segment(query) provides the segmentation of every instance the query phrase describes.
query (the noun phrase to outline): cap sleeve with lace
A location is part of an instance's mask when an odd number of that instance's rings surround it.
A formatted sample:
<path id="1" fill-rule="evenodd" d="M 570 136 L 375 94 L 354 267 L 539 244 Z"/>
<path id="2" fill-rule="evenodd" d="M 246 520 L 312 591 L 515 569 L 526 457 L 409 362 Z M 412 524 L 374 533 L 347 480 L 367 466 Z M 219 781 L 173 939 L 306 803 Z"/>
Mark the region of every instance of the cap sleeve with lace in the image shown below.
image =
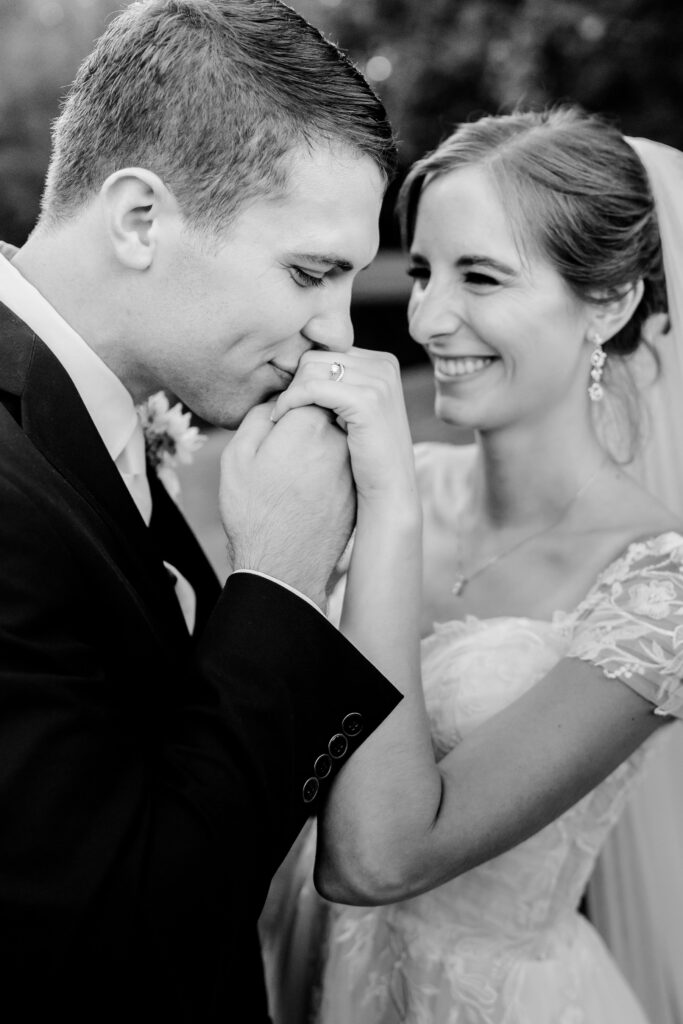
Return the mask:
<path id="1" fill-rule="evenodd" d="M 673 531 L 630 545 L 626 552 L 603 572 L 577 611 L 577 618 L 567 656 L 580 658 L 601 667 L 607 676 L 620 679 L 652 704 L 656 714 L 683 717 L 683 536 Z"/>

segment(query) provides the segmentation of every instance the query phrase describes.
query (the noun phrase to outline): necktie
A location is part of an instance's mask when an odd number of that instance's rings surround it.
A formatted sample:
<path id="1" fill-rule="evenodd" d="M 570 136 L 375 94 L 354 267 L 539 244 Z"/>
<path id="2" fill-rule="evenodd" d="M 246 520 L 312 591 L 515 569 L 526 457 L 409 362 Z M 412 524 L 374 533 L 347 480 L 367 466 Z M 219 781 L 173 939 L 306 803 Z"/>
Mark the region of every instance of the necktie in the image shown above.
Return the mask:
<path id="1" fill-rule="evenodd" d="M 146 525 L 149 526 L 152 513 L 152 498 L 146 468 L 144 436 L 141 424 L 136 417 L 136 423 L 130 438 L 123 450 L 116 460 L 116 465 Z M 186 578 L 171 564 L 165 561 L 163 562 L 173 581 L 175 592 L 189 632 L 193 632 L 196 616 L 196 596 L 193 588 Z"/>
<path id="2" fill-rule="evenodd" d="M 136 416 L 136 423 L 132 433 L 126 445 L 116 460 L 117 467 L 146 525 L 150 522 L 152 510 L 152 499 L 146 472 L 144 436 L 141 425 Z"/>

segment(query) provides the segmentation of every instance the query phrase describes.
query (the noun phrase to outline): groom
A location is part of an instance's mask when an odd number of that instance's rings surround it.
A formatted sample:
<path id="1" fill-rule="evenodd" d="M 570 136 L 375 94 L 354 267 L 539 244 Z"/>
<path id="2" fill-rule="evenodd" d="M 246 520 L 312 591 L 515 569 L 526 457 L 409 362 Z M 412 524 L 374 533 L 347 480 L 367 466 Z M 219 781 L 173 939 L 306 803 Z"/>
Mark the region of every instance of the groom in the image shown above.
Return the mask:
<path id="1" fill-rule="evenodd" d="M 354 494 L 344 436 L 320 409 L 294 412 L 273 427 L 264 402 L 288 386 L 302 353 L 311 348 L 345 351 L 352 343 L 349 309 L 352 278 L 376 253 L 378 212 L 395 153 L 384 111 L 358 72 L 295 13 L 274 0 L 146 0 L 116 18 L 81 68 L 54 131 L 53 150 L 39 223 L 25 247 L 0 263 L 0 1001 L 4 1020 L 255 1022 L 267 1019 L 255 925 L 273 872 L 344 761 L 398 703 L 398 693 L 321 615 L 326 583 L 353 525 Z M 221 510 L 234 571 L 222 592 L 188 527 L 152 471 L 146 476 L 143 439 L 133 405 L 164 386 L 210 423 L 239 428 L 224 458 Z"/>

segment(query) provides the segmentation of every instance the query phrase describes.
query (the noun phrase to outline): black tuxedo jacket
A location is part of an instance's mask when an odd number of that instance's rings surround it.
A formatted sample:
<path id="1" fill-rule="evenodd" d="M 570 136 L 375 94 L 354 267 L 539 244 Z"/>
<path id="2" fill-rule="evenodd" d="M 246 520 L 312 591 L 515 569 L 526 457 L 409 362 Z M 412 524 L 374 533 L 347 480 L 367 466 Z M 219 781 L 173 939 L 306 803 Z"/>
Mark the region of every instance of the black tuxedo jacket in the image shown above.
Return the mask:
<path id="1" fill-rule="evenodd" d="M 345 759 L 400 700 L 398 693 L 316 610 L 284 588 L 252 574 L 234 574 L 222 592 L 186 522 L 155 480 L 152 526 L 147 530 L 80 399 L 60 363 L 23 322 L 0 304 L 0 1012 L 4 1021 L 107 1021 L 260 1022 L 267 1019 L 255 925 L 273 872 Z M 177 565 L 199 595 L 196 637 L 189 637 L 162 559 Z"/>

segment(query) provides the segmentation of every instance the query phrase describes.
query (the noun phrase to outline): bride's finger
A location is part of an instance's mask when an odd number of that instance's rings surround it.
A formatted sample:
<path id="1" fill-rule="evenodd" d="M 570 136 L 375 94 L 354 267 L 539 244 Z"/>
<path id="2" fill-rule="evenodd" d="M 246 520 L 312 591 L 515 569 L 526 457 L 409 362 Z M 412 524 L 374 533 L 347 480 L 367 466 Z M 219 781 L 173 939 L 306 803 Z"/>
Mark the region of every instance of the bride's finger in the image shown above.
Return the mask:
<path id="1" fill-rule="evenodd" d="M 303 373 L 312 368 L 316 375 L 328 376 L 332 380 L 342 382 L 353 369 L 369 377 L 378 377 L 384 379 L 400 378 L 400 366 L 395 356 L 387 352 L 368 350 L 353 347 L 345 352 L 310 350 L 302 355 L 297 373 Z"/>
<path id="2" fill-rule="evenodd" d="M 310 375 L 295 378 L 286 390 L 279 395 L 271 414 L 271 419 L 275 424 L 288 411 L 305 406 L 314 405 L 319 406 L 346 420 L 357 411 L 367 405 L 369 388 L 365 387 L 360 383 L 351 383 L 346 377 L 341 381 L 336 381 L 325 378 L 318 379 Z"/>
<path id="3" fill-rule="evenodd" d="M 349 408 L 362 409 L 358 403 L 371 401 L 373 396 L 381 398 L 382 402 L 390 401 L 393 395 L 402 405 L 403 399 L 399 364 L 393 355 L 352 349 L 345 353 L 338 353 L 315 350 L 306 353 L 302 358 L 292 383 L 278 398 L 272 416 L 274 423 L 289 409 L 308 404 L 319 404 L 346 418 Z M 350 393 L 349 388 L 361 390 Z"/>

